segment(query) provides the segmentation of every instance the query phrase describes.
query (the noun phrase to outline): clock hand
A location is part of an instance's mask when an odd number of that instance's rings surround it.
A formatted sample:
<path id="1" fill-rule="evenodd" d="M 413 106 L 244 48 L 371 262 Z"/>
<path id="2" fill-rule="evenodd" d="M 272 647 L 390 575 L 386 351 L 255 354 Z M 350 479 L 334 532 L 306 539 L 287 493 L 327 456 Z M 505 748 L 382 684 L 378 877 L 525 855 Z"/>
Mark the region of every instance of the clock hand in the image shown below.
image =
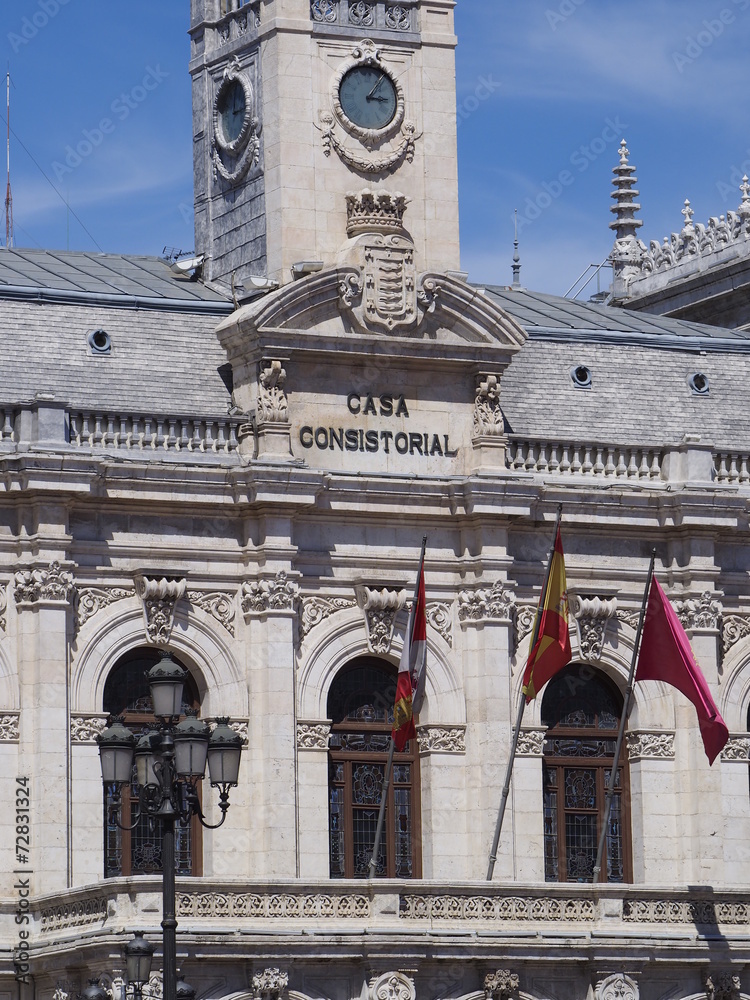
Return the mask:
<path id="1" fill-rule="evenodd" d="M 385 76 L 383 72 L 376 82 L 372 89 L 367 96 L 366 100 L 378 99 L 373 97 L 373 96 L 380 85 Z"/>

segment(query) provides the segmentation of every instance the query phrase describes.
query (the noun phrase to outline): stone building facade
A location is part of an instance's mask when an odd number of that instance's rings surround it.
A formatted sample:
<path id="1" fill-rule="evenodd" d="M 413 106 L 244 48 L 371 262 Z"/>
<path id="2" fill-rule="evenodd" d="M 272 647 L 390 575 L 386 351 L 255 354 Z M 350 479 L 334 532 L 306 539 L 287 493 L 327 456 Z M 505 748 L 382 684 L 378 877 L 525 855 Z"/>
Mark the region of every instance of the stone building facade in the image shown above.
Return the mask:
<path id="1" fill-rule="evenodd" d="M 68 1000 L 94 975 L 122 996 L 122 946 L 137 928 L 158 942 L 161 914 L 158 839 L 147 829 L 122 837 L 107 819 L 95 740 L 112 711 L 124 710 L 135 725 L 143 708 L 142 669 L 165 648 L 191 673 L 187 698 L 205 719 L 227 716 L 246 742 L 238 784 L 222 829 L 182 831 L 178 859 L 179 965 L 201 1000 L 584 1000 L 735 1000 L 741 996 L 749 943 L 750 606 L 748 537 L 750 352 L 746 334 L 502 287 L 474 288 L 458 269 L 452 0 L 356 3 L 343 0 L 194 1 L 191 29 L 196 110 L 197 258 L 181 269 L 158 259 L 14 250 L 0 251 L 0 305 L 4 351 L 0 428 L 0 778 L 10 809 L 3 820 L 0 1000 Z M 590 883 L 615 719 L 622 703 L 650 552 L 656 547 L 658 577 L 679 614 L 732 736 L 719 761 L 708 768 L 692 707 L 675 690 L 652 683 L 636 686 L 602 885 Z M 572 665 L 527 708 L 494 880 L 484 879 L 532 625 L 559 503 L 571 602 Z M 428 535 L 426 562 L 428 679 L 416 744 L 398 759 L 378 879 L 363 878 L 387 742 L 389 707 L 423 535 Z M 202 804 L 210 823 L 219 819 L 215 793 L 206 787 Z M 145 995 L 161 995 L 156 973 Z"/>

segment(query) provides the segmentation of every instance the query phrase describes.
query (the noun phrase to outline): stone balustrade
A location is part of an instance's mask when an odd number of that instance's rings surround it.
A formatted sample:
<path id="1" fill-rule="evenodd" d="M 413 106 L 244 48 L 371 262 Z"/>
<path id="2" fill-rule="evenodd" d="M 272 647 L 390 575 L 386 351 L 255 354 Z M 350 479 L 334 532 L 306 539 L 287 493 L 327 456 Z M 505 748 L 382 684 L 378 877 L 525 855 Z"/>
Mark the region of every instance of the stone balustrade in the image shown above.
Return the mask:
<path id="1" fill-rule="evenodd" d="M 403 33 L 417 31 L 416 16 L 417 6 L 414 0 L 403 0 L 399 3 L 395 3 L 390 0 L 310 0 L 311 18 L 314 23 L 348 26 L 360 30 L 365 28 Z"/>
<path id="2" fill-rule="evenodd" d="M 201 454 L 228 455 L 238 450 L 237 430 L 240 421 L 229 417 L 197 418 L 152 415 L 141 416 L 87 412 L 70 413 L 70 444 L 74 447 L 83 448 L 178 454 L 182 452 L 192 455 Z"/>
<path id="3" fill-rule="evenodd" d="M 662 479 L 663 450 L 654 448 L 565 441 L 523 439 L 519 437 L 509 437 L 506 464 L 510 470 L 547 475 L 574 476 L 587 476 L 625 480 L 650 484 Z"/>
<path id="4" fill-rule="evenodd" d="M 719 451 L 714 455 L 715 469 L 715 477 L 717 482 L 736 485 L 742 485 L 750 482 L 750 452 Z"/>
<path id="5" fill-rule="evenodd" d="M 5 408 L 0 408 L 0 444 L 12 443 L 16 440 L 15 433 L 15 422 L 16 414 L 14 409 L 7 407 Z"/>

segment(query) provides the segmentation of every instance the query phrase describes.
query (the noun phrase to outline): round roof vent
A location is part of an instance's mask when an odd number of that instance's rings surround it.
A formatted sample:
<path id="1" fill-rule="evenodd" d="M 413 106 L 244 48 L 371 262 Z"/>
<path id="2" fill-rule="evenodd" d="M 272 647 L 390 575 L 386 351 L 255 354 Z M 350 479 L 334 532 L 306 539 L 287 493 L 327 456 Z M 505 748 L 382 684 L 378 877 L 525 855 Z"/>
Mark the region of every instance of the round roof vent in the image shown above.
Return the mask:
<path id="1" fill-rule="evenodd" d="M 571 369 L 571 377 L 574 385 L 578 388 L 591 388 L 592 384 L 592 374 L 590 369 L 584 365 L 578 365 Z"/>
<path id="2" fill-rule="evenodd" d="M 695 372 L 688 378 L 688 383 L 693 393 L 700 395 L 707 395 L 709 392 L 709 379 L 703 372 Z"/>
<path id="3" fill-rule="evenodd" d="M 110 353 L 112 348 L 111 338 L 107 332 L 100 328 L 89 332 L 87 339 L 88 344 L 92 353 L 99 355 L 105 355 Z"/>

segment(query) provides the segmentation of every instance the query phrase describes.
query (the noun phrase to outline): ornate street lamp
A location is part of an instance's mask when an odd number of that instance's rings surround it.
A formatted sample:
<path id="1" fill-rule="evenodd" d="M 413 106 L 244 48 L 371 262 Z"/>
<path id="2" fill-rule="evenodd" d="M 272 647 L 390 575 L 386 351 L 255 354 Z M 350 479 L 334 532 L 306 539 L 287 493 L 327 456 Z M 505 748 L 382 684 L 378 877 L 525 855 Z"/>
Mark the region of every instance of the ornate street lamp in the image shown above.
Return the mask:
<path id="1" fill-rule="evenodd" d="M 133 830 L 143 816 L 161 820 L 162 835 L 163 911 L 162 915 L 164 1000 L 177 1000 L 175 888 L 174 829 L 177 819 L 185 826 L 194 815 L 205 828 L 215 829 L 222 825 L 229 807 L 229 788 L 237 786 L 242 744 L 242 738 L 229 727 L 227 718 L 219 718 L 212 734 L 206 724 L 191 716 L 177 723 L 181 712 L 183 685 L 188 673 L 164 651 L 161 660 L 149 670 L 148 675 L 156 726 L 137 739 L 118 716 L 98 738 L 103 785 L 112 790 L 110 817 L 122 830 Z M 207 824 L 200 803 L 197 783 L 204 778 L 207 762 L 211 787 L 219 787 L 220 822 Z M 135 759 L 139 807 L 133 823 L 122 825 L 116 815 L 120 812 L 122 787 L 131 781 Z M 178 1000 L 189 1000 L 188 996 L 180 996 Z M 85 1000 L 102 1000 L 92 996 Z M 186 983 L 180 988 L 190 990 Z"/>

